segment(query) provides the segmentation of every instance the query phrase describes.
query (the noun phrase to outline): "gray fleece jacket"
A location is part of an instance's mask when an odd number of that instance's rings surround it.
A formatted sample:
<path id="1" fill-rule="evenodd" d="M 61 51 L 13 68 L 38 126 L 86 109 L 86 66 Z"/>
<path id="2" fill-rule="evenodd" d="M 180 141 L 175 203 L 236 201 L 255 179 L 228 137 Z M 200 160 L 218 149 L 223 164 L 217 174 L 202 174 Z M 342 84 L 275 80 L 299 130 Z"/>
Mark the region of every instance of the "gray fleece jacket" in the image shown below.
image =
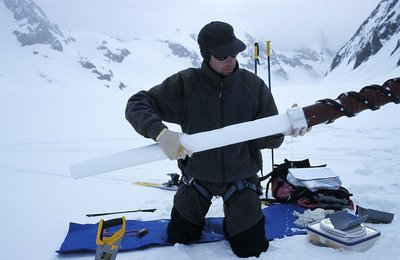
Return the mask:
<path id="1" fill-rule="evenodd" d="M 201 68 L 190 68 L 179 72 L 167 78 L 160 84 L 147 91 L 141 91 L 131 97 L 128 101 L 125 114 L 127 119 L 137 132 L 145 137 L 151 137 L 154 141 L 160 132 L 165 126 L 162 121 L 180 125 L 183 133 L 192 134 L 224 127 L 230 125 L 275 115 L 278 113 L 273 97 L 265 83 L 255 74 L 243 69 L 239 69 L 238 63 L 233 74 L 224 78 L 217 73 L 204 61 Z M 177 161 L 178 165 L 184 175 L 190 176 L 203 181 L 219 183 L 228 183 L 255 176 L 262 167 L 262 158 L 260 149 L 267 148 L 278 148 L 285 137 L 281 134 L 276 135 L 196 153 L 192 157 Z"/>

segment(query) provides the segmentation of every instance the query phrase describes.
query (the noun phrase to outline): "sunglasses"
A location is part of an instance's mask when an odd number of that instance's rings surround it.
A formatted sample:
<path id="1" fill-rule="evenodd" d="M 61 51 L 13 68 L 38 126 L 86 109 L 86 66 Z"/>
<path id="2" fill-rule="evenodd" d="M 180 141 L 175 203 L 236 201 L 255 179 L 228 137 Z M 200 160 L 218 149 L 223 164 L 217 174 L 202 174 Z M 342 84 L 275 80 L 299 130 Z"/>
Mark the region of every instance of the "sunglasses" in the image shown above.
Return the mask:
<path id="1" fill-rule="evenodd" d="M 215 57 L 216 60 L 220 61 L 224 61 L 230 57 L 233 59 L 235 59 L 237 56 L 237 54 L 233 54 L 235 55 L 231 55 L 223 57 Z"/>

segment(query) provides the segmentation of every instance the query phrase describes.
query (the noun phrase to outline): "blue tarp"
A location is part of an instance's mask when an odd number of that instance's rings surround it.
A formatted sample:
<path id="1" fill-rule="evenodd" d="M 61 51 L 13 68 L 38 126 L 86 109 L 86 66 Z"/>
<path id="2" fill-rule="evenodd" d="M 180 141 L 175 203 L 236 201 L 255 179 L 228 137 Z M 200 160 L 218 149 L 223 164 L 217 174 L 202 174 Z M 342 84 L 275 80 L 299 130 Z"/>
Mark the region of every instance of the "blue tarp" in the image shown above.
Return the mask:
<path id="1" fill-rule="evenodd" d="M 162 219 L 158 220 L 145 221 L 135 220 L 126 220 L 126 232 L 121 244 L 120 251 L 125 251 L 139 249 L 145 247 L 152 246 L 173 245 L 166 241 L 167 237 L 167 226 L 170 219 Z M 298 227 L 293 223 L 296 219 L 292 211 L 303 213 L 305 209 L 295 204 L 279 204 L 264 208 L 263 212 L 266 217 L 266 236 L 269 240 L 302 234 L 306 234 L 306 230 Z M 70 223 L 69 229 L 65 239 L 57 253 L 62 254 L 87 251 L 96 251 L 96 239 L 98 223 L 92 224 L 84 224 Z M 195 243 L 204 243 L 225 240 L 222 224 L 223 218 L 207 218 L 205 227 L 201 239 Z M 141 237 L 136 236 L 132 232 L 144 228 L 148 230 L 147 234 Z"/>

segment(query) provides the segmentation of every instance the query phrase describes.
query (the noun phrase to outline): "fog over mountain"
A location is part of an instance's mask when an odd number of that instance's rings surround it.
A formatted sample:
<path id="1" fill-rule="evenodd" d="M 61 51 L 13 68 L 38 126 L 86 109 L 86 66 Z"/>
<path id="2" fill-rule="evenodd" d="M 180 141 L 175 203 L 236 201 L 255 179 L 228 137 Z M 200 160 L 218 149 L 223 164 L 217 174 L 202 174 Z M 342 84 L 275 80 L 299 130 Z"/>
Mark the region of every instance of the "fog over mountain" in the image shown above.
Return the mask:
<path id="1" fill-rule="evenodd" d="M 127 41 L 137 38 L 159 35 L 167 32 L 171 33 L 177 29 L 197 34 L 203 25 L 213 20 L 220 20 L 230 22 L 237 31 L 245 31 L 255 37 L 259 41 L 272 40 L 272 45 L 279 49 L 310 47 L 310 46 L 327 47 L 336 52 L 348 41 L 360 25 L 370 14 L 378 4 L 380 0 L 338 0 L 334 1 L 326 0 L 282 0 L 278 1 L 262 0 L 243 1 L 239 0 L 221 1 L 206 0 L 202 1 L 192 0 L 117 0 L 113 1 L 105 0 L 89 0 L 85 1 L 75 0 L 66 1 L 62 0 L 36 0 L 35 2 L 43 9 L 51 20 L 65 30 L 72 31 L 82 30 L 99 33 L 119 38 Z"/>
<path id="2" fill-rule="evenodd" d="M 198 67 L 202 60 L 196 39 L 198 30 L 211 20 L 223 20 L 232 24 L 238 37 L 246 43 L 247 49 L 238 56 L 239 66 L 255 71 L 254 50 L 254 43 L 259 43 L 260 55 L 257 74 L 266 79 L 268 67 L 265 45 L 266 35 L 270 36 L 272 51 L 270 66 L 271 76 L 276 84 L 293 84 L 317 82 L 331 73 L 339 73 L 345 76 L 369 65 L 371 72 L 365 75 L 371 77 L 387 74 L 399 68 L 399 50 L 398 46 L 399 30 L 399 0 L 370 1 L 361 7 L 357 5 L 358 1 L 352 1 L 348 5 L 343 1 L 333 4 L 328 1 L 300 1 L 296 4 L 284 1 L 279 3 L 255 1 L 247 4 L 234 0 L 224 10 L 220 2 L 213 4 L 207 1 L 201 4 L 192 2 L 172 1 L 136 1 L 132 3 L 121 0 L 113 2 L 103 1 L 80 1 L 2 0 L 0 4 L 3 25 L 4 43 L 9 49 L 8 53 L 17 53 L 22 48 L 31 50 L 22 58 L 34 62 L 42 78 L 55 81 L 66 75 L 67 69 L 78 70 L 82 77 L 107 87 L 117 87 L 121 89 L 139 86 L 138 78 L 145 76 L 154 77 L 153 71 L 158 72 L 160 78 L 189 66 Z M 385 59 L 385 66 L 379 70 L 373 68 L 378 63 L 382 63 L 380 59 Z M 49 62 L 62 65 L 57 72 Z M 191 19 L 194 13 L 201 13 L 200 19 Z M 378 61 L 372 57 L 381 57 Z M 21 70 L 21 66 L 14 69 Z M 349 64 L 354 61 L 355 65 Z"/>

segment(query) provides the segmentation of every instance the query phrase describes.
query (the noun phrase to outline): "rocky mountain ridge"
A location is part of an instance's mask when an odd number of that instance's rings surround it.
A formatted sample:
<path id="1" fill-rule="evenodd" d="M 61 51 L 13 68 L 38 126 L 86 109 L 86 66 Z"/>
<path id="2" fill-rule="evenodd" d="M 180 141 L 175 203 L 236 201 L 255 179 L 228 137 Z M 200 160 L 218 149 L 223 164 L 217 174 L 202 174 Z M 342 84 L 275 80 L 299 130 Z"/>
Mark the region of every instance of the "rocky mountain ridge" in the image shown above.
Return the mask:
<path id="1" fill-rule="evenodd" d="M 138 39 L 127 42 L 107 36 L 92 33 L 76 32 L 64 32 L 55 24 L 50 21 L 40 7 L 33 0 L 1 0 L 0 9 L 5 7 L 13 15 L 13 21 L 7 21 L 15 26 L 11 33 L 15 36 L 20 45 L 15 48 L 32 48 L 32 55 L 39 55 L 43 52 L 42 47 L 47 45 L 52 51 L 60 52 L 56 55 L 46 51 L 44 57 L 64 55 L 68 59 L 72 67 L 78 65 L 88 76 L 96 80 L 100 84 L 110 87 L 117 87 L 121 89 L 135 85 L 135 79 L 143 75 L 143 66 L 147 66 L 149 71 L 159 70 L 152 60 L 152 55 L 157 56 L 164 55 L 163 61 L 164 67 L 178 70 L 188 66 L 199 67 L 202 61 L 197 44 L 197 35 L 193 33 L 182 32 L 177 29 L 175 33 L 148 39 Z M 317 49 L 306 48 L 287 50 L 272 49 L 270 65 L 272 77 L 277 81 L 283 82 L 292 81 L 304 83 L 316 81 L 322 79 L 325 75 L 339 66 L 344 66 L 345 60 L 349 63 L 354 60 L 354 69 L 378 52 L 389 38 L 395 37 L 399 31 L 399 11 L 390 13 L 395 8 L 399 9 L 399 0 L 383 0 L 372 14 L 363 24 L 352 39 L 336 54 L 327 48 Z M 240 66 L 254 71 L 255 63 L 253 56 L 253 45 L 258 40 L 244 31 L 243 38 L 248 48 L 239 55 Z M 260 75 L 267 75 L 267 58 L 264 45 L 260 43 L 260 52 L 258 70 Z M 393 52 L 392 56 L 399 52 L 400 40 Z M 372 29 L 375 33 L 368 37 Z M 34 49 L 41 46 L 41 51 Z M 40 73 L 46 75 L 46 70 Z M 396 66 L 400 66 L 400 59 Z M 381 9 L 388 10 L 382 13 Z M 374 23 L 375 27 L 369 24 Z"/>
<path id="2" fill-rule="evenodd" d="M 330 70 L 331 72 L 339 67 L 351 65 L 349 66 L 354 70 L 358 68 L 369 60 L 379 52 L 383 50 L 385 46 L 389 46 L 391 41 L 395 44 L 390 49 L 388 55 L 388 62 L 393 62 L 395 66 L 400 67 L 400 0 L 383 0 L 363 23 L 358 29 L 354 35 L 336 55 L 333 60 Z"/>

